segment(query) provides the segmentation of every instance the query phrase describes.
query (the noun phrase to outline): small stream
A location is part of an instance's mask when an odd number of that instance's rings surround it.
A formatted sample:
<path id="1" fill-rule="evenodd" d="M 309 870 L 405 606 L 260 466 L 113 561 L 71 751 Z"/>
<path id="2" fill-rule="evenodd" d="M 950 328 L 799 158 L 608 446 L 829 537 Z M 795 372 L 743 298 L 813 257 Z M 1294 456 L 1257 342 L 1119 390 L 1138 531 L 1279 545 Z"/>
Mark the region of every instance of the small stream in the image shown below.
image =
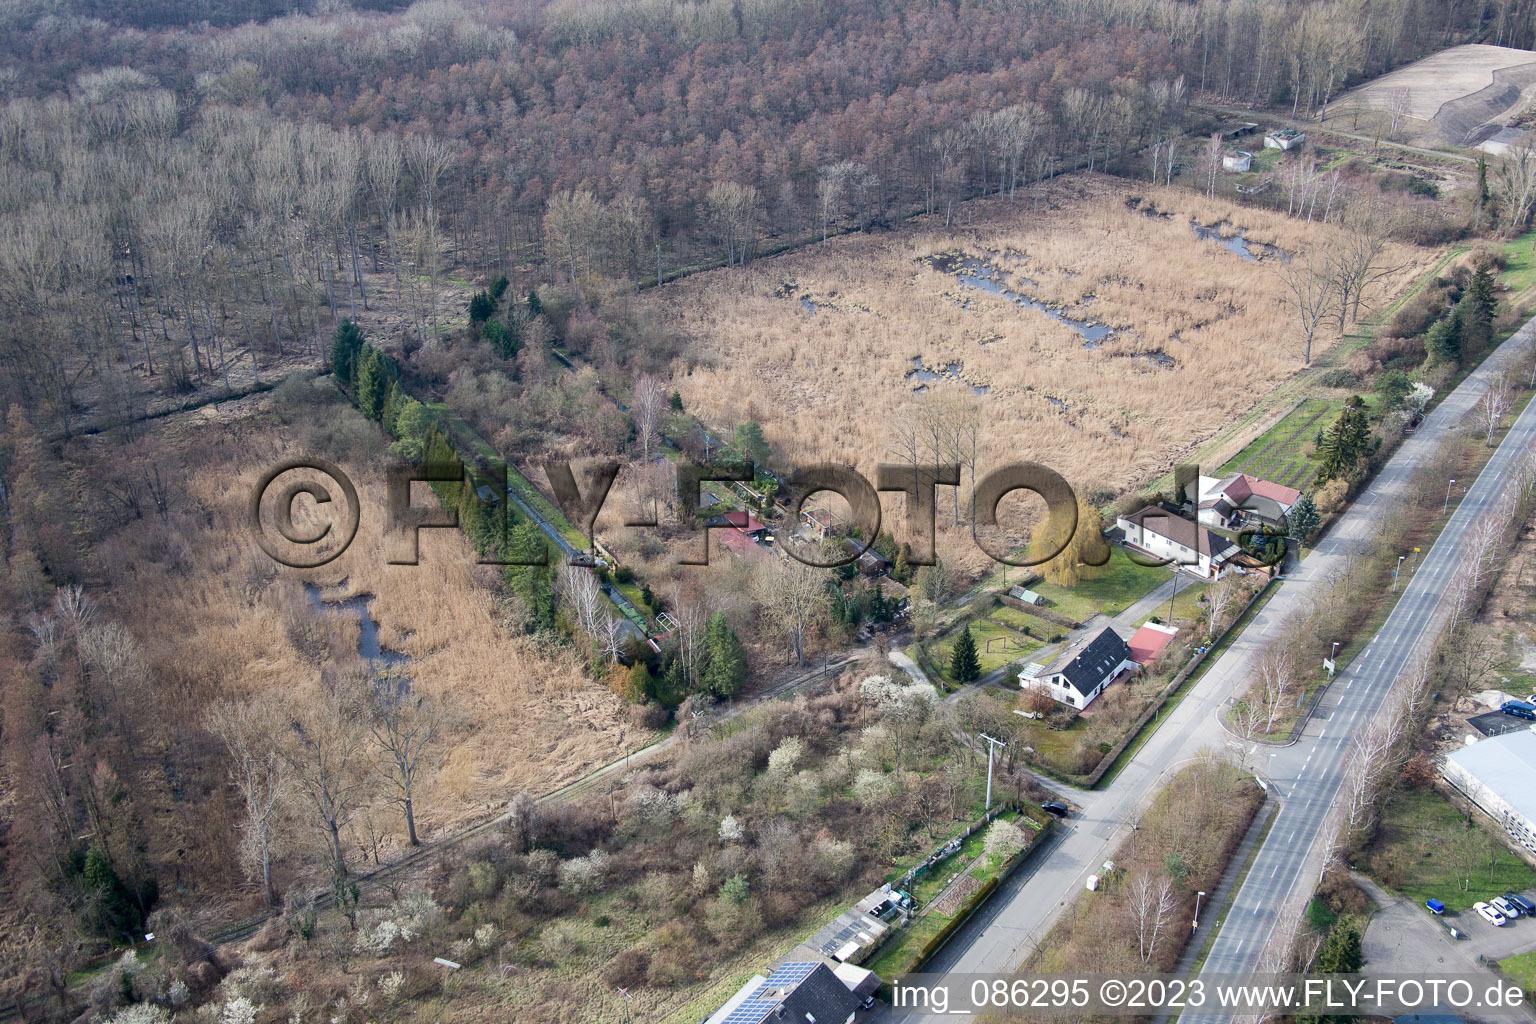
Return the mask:
<path id="1" fill-rule="evenodd" d="M 1264 243 L 1252 242 L 1247 241 L 1245 230 L 1240 229 L 1230 235 L 1223 235 L 1222 230 L 1232 225 L 1224 221 L 1212 226 L 1202 225 L 1192 219 L 1189 226 L 1198 239 L 1215 241 L 1228 251 L 1247 261 L 1254 261 L 1280 253 L 1278 247 Z"/>
<path id="2" fill-rule="evenodd" d="M 1041 312 L 1074 330 L 1088 342 L 1095 344 L 1112 333 L 1112 329 L 1107 325 L 1070 316 L 1061 310 L 1005 286 L 1003 282 L 1001 269 L 989 260 L 953 252 L 936 254 L 927 260 L 933 269 L 942 273 L 951 273 L 964 286 L 1002 297 L 1020 306 Z M 1032 286 L 1037 282 L 1021 277 L 1023 283 Z M 968 308 L 968 303 L 962 302 L 962 308 Z"/>
<path id="3" fill-rule="evenodd" d="M 314 608 L 328 614 L 344 613 L 356 616 L 360 628 L 358 651 L 359 656 L 378 666 L 387 667 L 408 662 L 410 657 L 399 652 L 381 648 L 378 623 L 371 615 L 369 608 L 374 598 L 372 594 L 363 594 L 339 601 L 327 601 L 322 598 L 321 588 L 314 584 L 305 582 L 304 589 Z"/>

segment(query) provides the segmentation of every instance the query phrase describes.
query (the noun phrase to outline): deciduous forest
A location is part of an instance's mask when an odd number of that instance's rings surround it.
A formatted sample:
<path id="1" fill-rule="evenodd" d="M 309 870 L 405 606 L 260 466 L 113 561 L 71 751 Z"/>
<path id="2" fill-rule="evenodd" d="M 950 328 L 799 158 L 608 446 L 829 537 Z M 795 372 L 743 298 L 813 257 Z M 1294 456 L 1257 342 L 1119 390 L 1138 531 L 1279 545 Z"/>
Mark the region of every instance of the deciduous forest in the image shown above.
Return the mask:
<path id="1" fill-rule="evenodd" d="M 1263 197 L 1214 199 L 1225 109 L 1313 118 L 1350 87 L 1458 42 L 1536 43 L 1532 0 L 511 0 L 0 0 L 0 988 L 22 1019 L 150 1023 L 424 1019 L 453 997 L 486 1020 L 609 1020 L 618 986 L 659 1019 L 698 1019 L 722 984 L 772 955 L 983 810 L 975 752 L 955 745 L 936 693 L 893 672 L 879 631 L 903 620 L 924 628 L 980 578 L 956 488 L 937 563 L 914 572 L 909 544 L 821 531 L 825 549 L 868 539 L 874 562 L 819 575 L 746 543 L 708 575 L 680 572 L 670 554 L 698 511 L 669 501 L 669 457 L 758 467 L 731 492 L 744 535 L 774 513 L 776 458 L 822 456 L 858 413 L 868 464 L 893 443 L 908 463 L 985 461 L 1010 443 L 977 440 L 986 407 L 1034 418 L 1040 447 L 1096 444 L 1106 493 L 1085 496 L 1085 523 L 1230 420 L 1340 337 L 1467 235 L 1524 228 L 1536 203 L 1536 153 L 1515 154 L 1450 196 L 1361 160 L 1288 157 Z M 391 565 L 377 518 L 341 560 L 303 573 L 279 568 L 250 541 L 246 501 L 266 467 L 295 452 L 324 454 L 358 478 L 366 510 L 382 507 L 387 465 L 461 458 L 471 475 L 434 488 L 463 531 L 424 538 L 422 566 Z M 1345 374 L 1439 363 L 1441 385 L 1494 337 L 1487 267 L 1435 282 Z M 610 452 L 629 460 L 596 541 L 566 519 L 530 466 Z M 989 244 L 997 287 L 1036 287 L 1059 324 L 1015 332 L 1015 306 L 975 311 L 949 280 Z M 1215 367 L 1255 382 L 1171 415 L 1177 395 Z M 883 381 L 805 382 L 807 337 L 831 374 L 861 353 Z M 962 369 L 971 364 L 956 402 L 907 402 Z M 998 791 L 1032 792 L 1010 750 Z M 441 951 L 471 967 L 453 983 L 429 963 Z M 525 472 L 502 485 L 482 471 L 500 459 Z M 902 347 L 930 328 L 931 352 Z M 1351 449 L 1341 479 L 1369 457 Z"/>

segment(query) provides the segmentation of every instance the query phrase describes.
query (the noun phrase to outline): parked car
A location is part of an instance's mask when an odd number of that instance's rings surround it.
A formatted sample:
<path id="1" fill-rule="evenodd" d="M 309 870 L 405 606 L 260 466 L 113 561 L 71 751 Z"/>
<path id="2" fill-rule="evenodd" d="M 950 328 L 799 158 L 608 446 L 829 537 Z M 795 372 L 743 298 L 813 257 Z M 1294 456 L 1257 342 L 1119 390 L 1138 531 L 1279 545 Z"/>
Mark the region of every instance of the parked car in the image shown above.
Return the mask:
<path id="1" fill-rule="evenodd" d="M 1503 927 L 1506 923 L 1506 917 L 1486 902 L 1476 902 L 1473 907 L 1474 911 L 1496 927 Z"/>
<path id="2" fill-rule="evenodd" d="M 1505 893 L 1503 898 L 1511 903 L 1521 910 L 1526 916 L 1536 916 L 1536 904 L 1529 899 L 1517 893 L 1511 891 Z"/>
<path id="3" fill-rule="evenodd" d="M 1501 709 L 1504 714 L 1513 716 L 1528 720 L 1536 720 L 1536 706 L 1526 701 L 1513 700 L 1502 703 Z"/>
<path id="4" fill-rule="evenodd" d="M 1059 819 L 1064 819 L 1070 813 L 1068 807 L 1064 802 L 1057 800 L 1050 800 L 1042 803 L 1041 808 Z"/>
<path id="5" fill-rule="evenodd" d="M 873 1009 L 876 1001 L 875 996 L 872 994 L 865 997 L 860 1004 L 860 1009 L 867 1011 Z"/>
<path id="6" fill-rule="evenodd" d="M 1521 910 L 1514 904 L 1503 897 L 1495 897 L 1489 901 L 1493 908 L 1508 919 L 1511 920 L 1517 919 L 1522 916 Z"/>
<path id="7" fill-rule="evenodd" d="M 1429 912 L 1437 916 L 1443 915 L 1445 908 L 1443 902 L 1433 898 L 1426 900 L 1425 905 Z"/>

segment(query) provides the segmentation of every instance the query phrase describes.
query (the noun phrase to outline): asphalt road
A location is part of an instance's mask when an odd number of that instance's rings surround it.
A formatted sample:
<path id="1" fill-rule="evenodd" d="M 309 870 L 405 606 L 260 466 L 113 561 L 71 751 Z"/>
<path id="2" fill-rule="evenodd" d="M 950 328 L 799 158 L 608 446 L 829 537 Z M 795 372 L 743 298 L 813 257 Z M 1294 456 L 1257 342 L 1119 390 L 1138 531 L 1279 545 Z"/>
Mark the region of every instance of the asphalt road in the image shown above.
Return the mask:
<path id="1" fill-rule="evenodd" d="M 1288 897 L 1302 898 L 1311 890 L 1323 866 L 1327 845 L 1319 831 L 1340 795 L 1353 736 L 1369 724 L 1394 680 L 1417 658 L 1425 654 L 1451 612 L 1444 593 L 1466 557 L 1465 544 L 1475 523 L 1498 504 L 1514 480 L 1516 468 L 1536 442 L 1536 405 L 1528 405 L 1489 462 L 1467 490 L 1443 532 L 1404 587 L 1403 594 L 1378 633 L 1329 690 L 1298 743 L 1272 752 L 1266 773 L 1284 803 L 1212 946 L 1203 970 L 1209 974 L 1256 971 Z M 1366 509 L 1386 507 L 1407 498 L 1406 487 L 1411 469 L 1474 402 L 1497 370 L 1531 337 L 1536 326 L 1528 322 L 1504 348 L 1436 410 L 1431 419 L 1398 453 L 1409 460 L 1401 466 L 1397 457 L 1366 493 Z M 1360 548 L 1367 539 L 1359 529 L 1330 537 L 1329 543 L 1341 554 Z"/>
<path id="2" fill-rule="evenodd" d="M 1380 526 L 1382 514 L 1403 497 L 1412 474 L 1461 421 L 1500 370 L 1514 362 L 1536 334 L 1536 321 L 1525 325 L 1426 417 L 1345 515 L 1274 594 L 1269 602 L 1106 788 L 1070 793 L 1080 812 L 1067 821 L 1050 848 L 1033 857 L 935 959 L 928 971 L 978 973 L 1015 971 L 1132 826 L 1168 776 L 1203 753 L 1238 745 L 1220 722 L 1223 705 L 1245 686 L 1257 657 L 1289 615 L 1307 606 L 1315 582 L 1333 579 Z M 1275 824 L 1223 927 L 1207 969 L 1250 970 L 1273 927 L 1277 899 L 1307 883 L 1307 868 L 1318 826 L 1338 791 L 1349 732 L 1367 718 L 1370 706 L 1407 657 L 1407 647 L 1431 627 L 1440 593 L 1456 561 L 1458 544 L 1473 517 L 1490 503 L 1515 455 L 1531 446 L 1536 427 L 1536 408 L 1527 408 L 1485 472 L 1470 489 L 1440 540 L 1405 588 L 1404 597 L 1380 635 L 1334 686 L 1298 744 L 1278 751 L 1271 764 L 1284 801 Z"/>

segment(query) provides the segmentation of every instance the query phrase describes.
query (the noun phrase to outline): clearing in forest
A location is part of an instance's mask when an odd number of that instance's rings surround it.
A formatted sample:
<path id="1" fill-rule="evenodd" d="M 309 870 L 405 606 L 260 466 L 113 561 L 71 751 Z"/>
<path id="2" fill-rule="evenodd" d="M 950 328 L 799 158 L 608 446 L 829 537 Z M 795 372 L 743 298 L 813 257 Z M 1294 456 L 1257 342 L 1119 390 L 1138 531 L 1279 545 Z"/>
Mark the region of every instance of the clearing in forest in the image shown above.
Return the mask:
<path id="1" fill-rule="evenodd" d="M 980 407 L 979 469 L 1028 458 L 1059 471 L 1083 493 L 1118 493 L 1156 478 L 1302 368 L 1302 342 L 1281 270 L 1282 261 L 1327 241 L 1333 229 L 1189 193 L 1078 175 L 1054 181 L 1037 197 L 967 203 L 962 225 L 945 229 L 941 218 L 926 217 L 897 232 L 851 236 L 746 266 L 698 275 L 648 294 L 691 340 L 694 363 L 678 369 L 676 382 L 690 410 L 719 425 L 757 420 L 783 460 L 791 464 L 829 459 L 853 464 L 871 478 L 877 462 L 899 461 L 892 430 L 939 396 L 973 397 Z M 1395 246 L 1386 259 L 1403 268 L 1382 284 L 1386 292 L 1398 291 L 1434 254 Z M 1314 356 L 1333 341 L 1320 336 Z"/>

